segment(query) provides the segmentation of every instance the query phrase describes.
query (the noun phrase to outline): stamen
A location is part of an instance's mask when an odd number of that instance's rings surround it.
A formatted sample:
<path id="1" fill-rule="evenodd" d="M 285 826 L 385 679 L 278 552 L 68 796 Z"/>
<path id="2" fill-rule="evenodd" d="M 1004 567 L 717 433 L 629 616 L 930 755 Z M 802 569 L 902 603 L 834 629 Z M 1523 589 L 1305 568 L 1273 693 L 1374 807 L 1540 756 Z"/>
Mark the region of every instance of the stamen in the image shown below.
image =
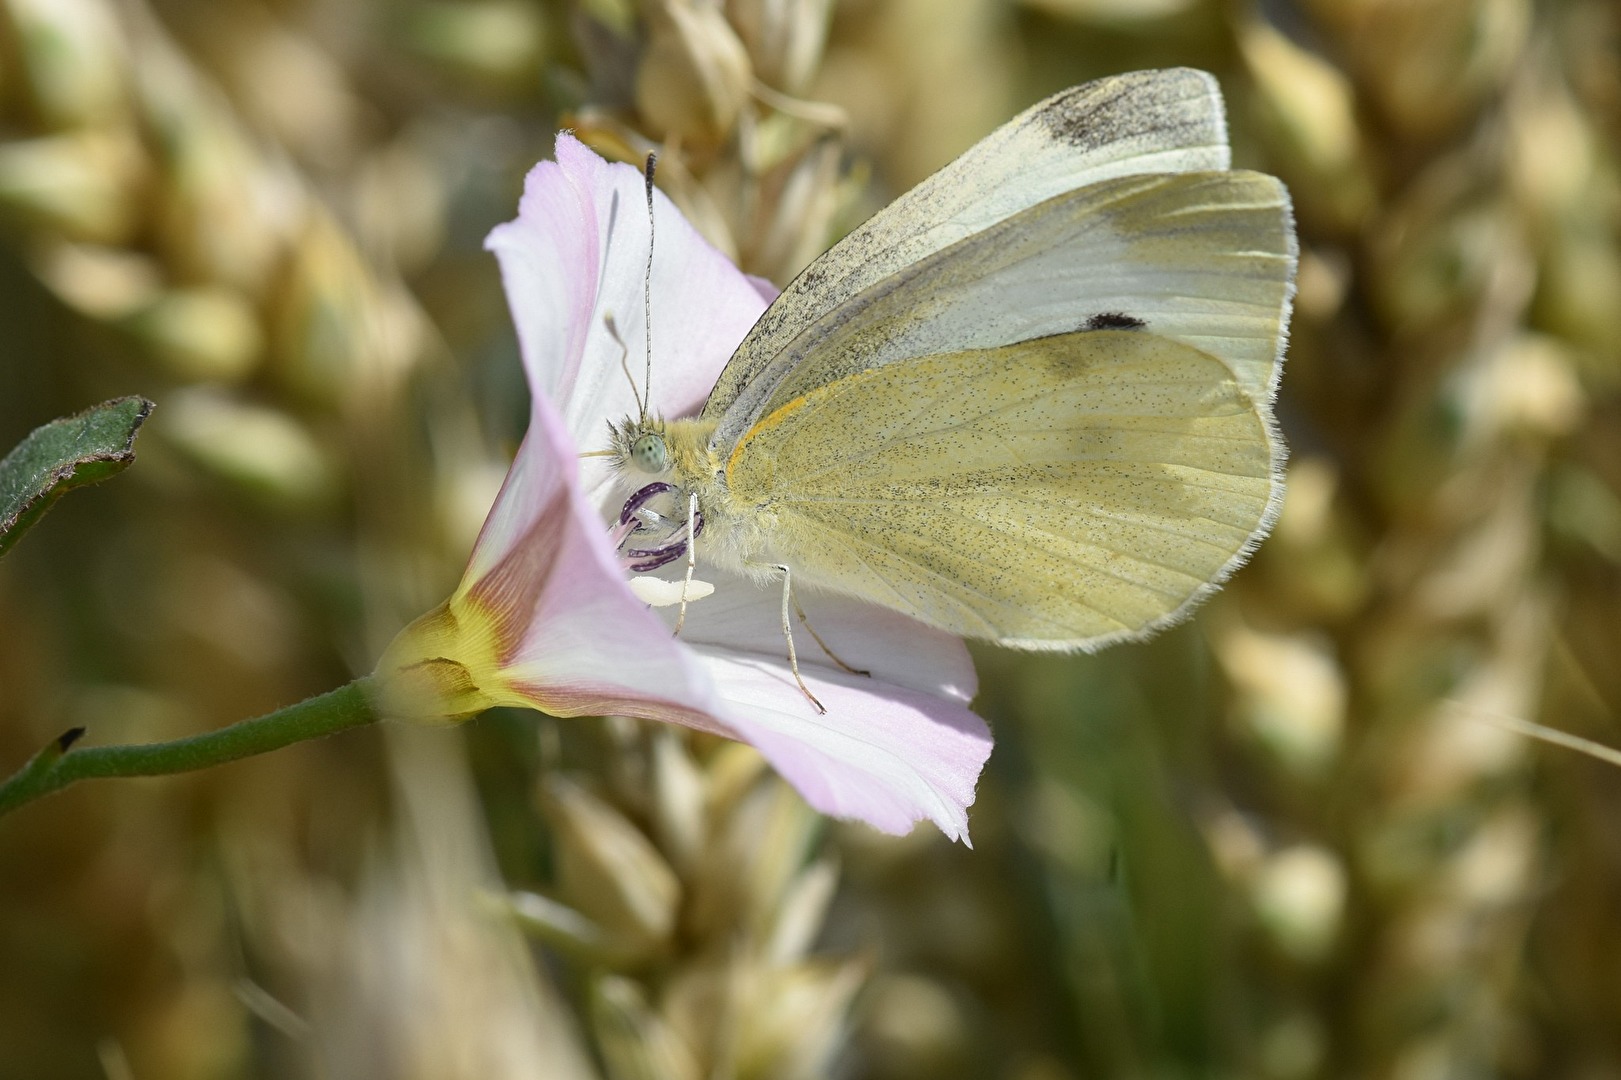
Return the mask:
<path id="1" fill-rule="evenodd" d="M 629 564 L 629 569 L 634 572 L 641 573 L 657 569 L 679 559 L 686 552 L 686 546 L 683 542 L 664 552 L 642 552 L 637 555 L 655 555 L 659 556 L 646 561 Z"/>
<path id="2" fill-rule="evenodd" d="M 620 548 L 633 532 L 641 528 L 641 523 L 634 521 L 620 523 L 610 528 L 610 541 L 616 551 Z"/>

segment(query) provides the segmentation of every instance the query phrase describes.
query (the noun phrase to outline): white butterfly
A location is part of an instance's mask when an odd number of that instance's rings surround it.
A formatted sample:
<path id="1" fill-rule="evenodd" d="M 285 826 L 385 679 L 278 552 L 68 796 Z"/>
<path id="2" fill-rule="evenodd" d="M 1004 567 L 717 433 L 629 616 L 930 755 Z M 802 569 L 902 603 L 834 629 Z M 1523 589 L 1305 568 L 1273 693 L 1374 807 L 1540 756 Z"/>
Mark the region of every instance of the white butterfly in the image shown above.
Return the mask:
<path id="1" fill-rule="evenodd" d="M 1232 169 L 1218 84 L 1205 72 L 1177 69 L 1126 74 L 1070 89 L 1027 110 L 844 238 L 790 283 L 744 339 L 694 420 L 631 417 L 614 429 L 614 462 L 642 491 L 670 497 L 681 513 L 650 516 L 666 530 L 646 566 L 689 552 L 688 515 L 708 561 L 735 571 L 858 596 L 960 635 L 1031 649 L 1088 649 L 1144 635 L 1178 619 L 1244 561 L 1272 524 L 1281 500 L 1284 447 L 1272 417 L 1298 254 L 1288 194 L 1275 177 Z"/>

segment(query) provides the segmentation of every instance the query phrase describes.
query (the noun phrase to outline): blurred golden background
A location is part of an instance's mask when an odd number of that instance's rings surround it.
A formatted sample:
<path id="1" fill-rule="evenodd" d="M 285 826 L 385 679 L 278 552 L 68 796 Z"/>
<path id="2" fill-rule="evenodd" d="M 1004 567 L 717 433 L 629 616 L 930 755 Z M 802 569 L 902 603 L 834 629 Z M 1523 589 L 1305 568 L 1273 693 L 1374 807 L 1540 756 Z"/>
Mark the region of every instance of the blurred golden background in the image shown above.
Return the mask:
<path id="1" fill-rule="evenodd" d="M 1074 659 L 981 651 L 981 708 L 998 735 L 963 849 L 924 827 L 902 841 L 815 817 L 743 747 L 627 723 L 496 712 L 455 731 L 370 729 L 184 778 L 88 783 L 0 820 L 0 1080 L 932 1078 L 1621 1078 L 1621 772 L 1504 730 L 1505 715 L 1621 745 L 1621 8 L 1601 0 L 0 0 L 0 447 L 54 416 L 127 392 L 158 401 L 129 473 L 63 504 L 0 565 L 0 773 L 78 723 L 99 743 L 171 738 L 263 712 L 366 672 L 395 629 L 448 594 L 528 416 L 516 349 L 485 232 L 514 214 L 522 177 L 566 123 L 604 155 L 632 161 L 661 146 L 661 182 L 714 243 L 780 284 L 841 232 L 1028 104 L 1067 85 L 1132 68 L 1190 64 L 1217 73 L 1228 99 L 1237 164 L 1278 173 L 1294 192 L 1304 251 L 1280 413 L 1293 453 L 1284 518 L 1252 564 L 1192 621 L 1152 643 Z"/>

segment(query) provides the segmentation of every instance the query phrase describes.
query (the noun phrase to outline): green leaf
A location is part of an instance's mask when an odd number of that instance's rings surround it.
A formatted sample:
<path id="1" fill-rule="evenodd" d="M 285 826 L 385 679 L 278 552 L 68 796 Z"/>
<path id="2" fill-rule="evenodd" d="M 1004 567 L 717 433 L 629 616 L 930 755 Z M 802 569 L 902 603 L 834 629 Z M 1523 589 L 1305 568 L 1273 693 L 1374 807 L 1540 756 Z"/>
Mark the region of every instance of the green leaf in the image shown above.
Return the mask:
<path id="1" fill-rule="evenodd" d="M 110 400 L 73 416 L 57 419 L 35 430 L 0 461 L 0 555 L 4 554 L 45 512 L 60 495 L 71 488 L 98 482 L 126 468 L 134 459 L 133 443 L 136 433 L 155 405 L 150 400 L 133 396 Z"/>

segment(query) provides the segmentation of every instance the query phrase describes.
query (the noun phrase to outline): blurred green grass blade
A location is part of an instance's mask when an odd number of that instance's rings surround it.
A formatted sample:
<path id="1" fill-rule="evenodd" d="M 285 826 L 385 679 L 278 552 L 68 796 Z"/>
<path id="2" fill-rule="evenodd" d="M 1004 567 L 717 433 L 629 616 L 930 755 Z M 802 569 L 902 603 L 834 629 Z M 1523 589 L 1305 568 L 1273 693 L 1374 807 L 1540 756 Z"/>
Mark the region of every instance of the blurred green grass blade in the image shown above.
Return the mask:
<path id="1" fill-rule="evenodd" d="M 64 492 L 76 487 L 98 482 L 122 470 L 134 460 L 133 444 L 137 432 L 155 405 L 143 397 L 132 396 L 107 401 L 78 414 L 54 420 L 36 429 L 0 461 L 0 555 L 4 555 Z"/>

